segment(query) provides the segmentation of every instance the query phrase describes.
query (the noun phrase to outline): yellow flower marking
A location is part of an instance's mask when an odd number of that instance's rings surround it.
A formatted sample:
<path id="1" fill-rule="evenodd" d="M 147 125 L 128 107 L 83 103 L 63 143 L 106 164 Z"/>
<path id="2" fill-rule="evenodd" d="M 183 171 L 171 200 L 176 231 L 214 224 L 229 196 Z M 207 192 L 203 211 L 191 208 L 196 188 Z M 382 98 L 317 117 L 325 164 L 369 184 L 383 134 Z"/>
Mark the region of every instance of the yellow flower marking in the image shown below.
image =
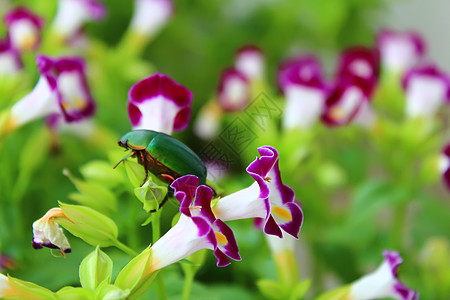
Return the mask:
<path id="1" fill-rule="evenodd" d="M 287 221 L 291 221 L 292 219 L 292 217 L 289 211 L 281 207 L 274 206 L 271 210 L 274 215 L 282 219 Z"/>
<path id="2" fill-rule="evenodd" d="M 223 234 L 219 232 L 215 232 L 216 238 L 218 243 L 224 245 L 228 243 L 228 242 L 227 238 Z"/>
<path id="3" fill-rule="evenodd" d="M 330 109 L 330 114 L 332 118 L 332 119 L 337 120 L 339 121 L 344 119 L 345 117 L 345 113 L 343 109 L 339 107 L 335 106 Z"/>

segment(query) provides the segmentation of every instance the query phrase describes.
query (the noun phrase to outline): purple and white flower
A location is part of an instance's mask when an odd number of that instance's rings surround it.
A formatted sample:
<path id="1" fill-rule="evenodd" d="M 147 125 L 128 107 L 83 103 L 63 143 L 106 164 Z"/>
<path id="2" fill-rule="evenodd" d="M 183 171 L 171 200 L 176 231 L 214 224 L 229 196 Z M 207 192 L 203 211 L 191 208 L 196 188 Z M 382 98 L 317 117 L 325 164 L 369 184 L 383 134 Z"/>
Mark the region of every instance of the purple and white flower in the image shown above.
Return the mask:
<path id="1" fill-rule="evenodd" d="M 85 118 L 91 117 L 95 111 L 95 105 L 88 88 L 85 71 L 85 66 L 82 59 L 75 57 L 66 57 L 54 59 L 43 55 L 38 55 L 36 60 L 39 72 L 41 76 L 35 88 L 27 95 L 12 106 L 11 111 L 10 128 L 14 128 L 22 125 L 35 119 L 55 113 L 63 116 L 64 119 L 67 123 L 80 121 Z"/>
<path id="2" fill-rule="evenodd" d="M 19 52 L 11 46 L 11 43 L 9 39 L 0 40 L 0 76 L 17 74 L 22 68 L 22 64 Z"/>
<path id="3" fill-rule="evenodd" d="M 383 30 L 378 33 L 376 41 L 377 46 L 380 51 L 382 64 L 389 71 L 401 73 L 417 64 L 421 60 L 425 53 L 425 44 L 421 36 L 414 32 L 398 32 L 390 30 Z"/>
<path id="4" fill-rule="evenodd" d="M 202 185 L 199 186 L 199 178 L 190 174 L 176 179 L 171 185 L 175 192 L 174 195 L 180 203 L 180 209 L 181 215 L 177 224 L 173 227 L 150 248 L 152 256 L 151 268 L 149 272 L 153 272 L 182 259 L 201 249 L 209 249 L 213 250 L 217 260 L 217 266 L 225 266 L 230 264 L 227 256 L 235 260 L 241 260 L 235 238 L 231 229 L 222 221 L 215 217 L 211 209 L 211 200 L 213 196 L 213 192 L 209 187 Z"/>
<path id="5" fill-rule="evenodd" d="M 185 87 L 177 83 L 166 75 L 157 73 L 140 81 L 133 85 L 129 91 L 128 114 L 134 130 L 139 129 L 143 129 L 152 130 L 165 133 L 170 135 L 174 131 L 179 131 L 185 129 L 189 122 L 191 112 L 192 92 Z"/>
<path id="6" fill-rule="evenodd" d="M 241 72 L 233 68 L 228 69 L 224 70 L 221 76 L 218 89 L 218 101 L 223 110 L 228 111 L 238 111 L 243 109 L 248 103 L 250 99 L 250 90 L 249 81 L 247 77 Z"/>
<path id="7" fill-rule="evenodd" d="M 174 6 L 172 0 L 134 0 L 134 12 L 131 20 L 130 27 L 133 33 L 146 38 L 150 38 L 153 36 L 166 24 L 173 14 L 174 10 Z"/>
<path id="8" fill-rule="evenodd" d="M 406 115 L 409 117 L 433 117 L 442 105 L 450 102 L 450 79 L 448 75 L 441 71 L 434 65 L 425 65 L 416 67 L 408 71 L 403 78 L 403 87 L 406 92 Z"/>
<path id="9" fill-rule="evenodd" d="M 314 56 L 301 56 L 284 62 L 280 67 L 278 75 L 278 83 L 281 90 L 286 95 L 286 103 L 283 118 L 283 127 L 287 129 L 302 128 L 309 128 L 315 123 L 323 111 L 327 90 L 327 86 L 325 81 L 320 63 Z"/>
<path id="10" fill-rule="evenodd" d="M 8 36 L 11 42 L 12 47 L 20 52 L 24 52 L 37 49 L 39 45 L 41 38 L 41 31 L 43 24 L 43 19 L 38 16 L 34 14 L 24 7 L 18 7 L 5 15 L 4 20 L 7 26 L 8 32 Z"/>
<path id="11" fill-rule="evenodd" d="M 71 253 L 71 248 L 69 243 L 61 228 L 59 226 L 53 219 L 56 218 L 63 218 L 68 219 L 64 213 L 61 208 L 53 208 L 48 211 L 42 218 L 34 222 L 32 226 L 33 228 L 33 238 L 32 242 L 33 248 L 38 249 L 42 249 L 43 247 L 47 247 L 53 249 L 58 249 L 63 256 L 67 253 Z"/>
<path id="12" fill-rule="evenodd" d="M 252 162 L 247 168 L 247 172 L 256 180 L 251 186 L 220 199 L 217 203 L 213 210 L 216 217 L 224 221 L 251 218 L 263 218 L 264 232 L 267 234 L 275 235 L 281 238 L 283 235 L 281 230 L 297 238 L 303 222 L 303 213 L 300 205 L 295 199 L 295 193 L 290 187 L 282 183 L 278 163 L 278 151 L 274 148 L 270 146 L 263 146 L 258 148 L 261 157 Z"/>
<path id="13" fill-rule="evenodd" d="M 443 180 L 448 189 L 450 190 L 450 142 L 443 150 L 441 157 L 439 161 L 439 169 L 441 172 Z"/>
<path id="14" fill-rule="evenodd" d="M 358 124 L 364 127 L 371 127 L 374 123 L 375 117 L 372 109 L 370 105 L 367 84 L 366 80 L 356 77 L 347 77 L 338 81 L 329 94 L 326 101 L 326 108 L 322 116 L 323 122 L 329 126 L 337 126 L 349 124 L 351 122 Z"/>
<path id="15" fill-rule="evenodd" d="M 106 7 L 101 1 L 93 0 L 58 0 L 58 6 L 56 14 L 52 24 L 52 30 L 65 39 L 69 39 L 82 29 L 85 23 L 89 21 L 100 21 L 106 16 Z"/>
<path id="16" fill-rule="evenodd" d="M 380 56 L 378 50 L 360 46 L 349 48 L 343 51 L 340 56 L 337 68 L 336 77 L 340 80 L 349 77 L 353 78 L 355 77 L 360 79 L 365 82 L 364 88 L 366 89 L 365 93 L 370 97 L 373 93 L 378 82 L 380 67 Z"/>
<path id="17" fill-rule="evenodd" d="M 234 66 L 236 70 L 240 72 L 251 81 L 258 81 L 262 79 L 265 73 L 264 68 L 265 58 L 264 60 L 264 55 L 259 47 L 251 45 L 247 45 L 240 48 L 236 53 L 235 62 Z"/>
<path id="18" fill-rule="evenodd" d="M 398 252 L 394 251 L 383 251 L 384 261 L 375 272 L 364 276 L 352 284 L 349 299 L 356 300 L 366 300 L 383 298 L 387 298 L 387 297 L 400 300 L 414 300 L 418 299 L 418 293 L 404 285 L 398 278 L 398 267 L 403 261 Z"/>

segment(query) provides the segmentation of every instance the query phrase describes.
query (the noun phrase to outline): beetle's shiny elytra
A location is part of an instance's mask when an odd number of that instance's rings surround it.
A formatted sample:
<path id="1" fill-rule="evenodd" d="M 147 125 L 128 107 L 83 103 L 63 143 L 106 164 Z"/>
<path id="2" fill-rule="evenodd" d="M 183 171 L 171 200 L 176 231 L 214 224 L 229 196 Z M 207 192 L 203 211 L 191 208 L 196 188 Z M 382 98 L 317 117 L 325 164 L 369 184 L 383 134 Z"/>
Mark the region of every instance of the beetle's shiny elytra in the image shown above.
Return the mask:
<path id="1" fill-rule="evenodd" d="M 183 143 L 169 135 L 151 130 L 134 130 L 123 135 L 118 141 L 118 145 L 128 150 L 132 150 L 131 154 L 123 158 L 116 166 L 131 155 L 131 157 L 136 157 L 139 164 L 144 167 L 146 175 L 143 184 L 144 184 L 148 177 L 148 171 L 156 176 L 162 181 L 170 184 L 179 177 L 186 175 L 196 175 L 199 179 L 201 184 L 206 184 L 206 168 L 202 160 L 189 148 Z"/>

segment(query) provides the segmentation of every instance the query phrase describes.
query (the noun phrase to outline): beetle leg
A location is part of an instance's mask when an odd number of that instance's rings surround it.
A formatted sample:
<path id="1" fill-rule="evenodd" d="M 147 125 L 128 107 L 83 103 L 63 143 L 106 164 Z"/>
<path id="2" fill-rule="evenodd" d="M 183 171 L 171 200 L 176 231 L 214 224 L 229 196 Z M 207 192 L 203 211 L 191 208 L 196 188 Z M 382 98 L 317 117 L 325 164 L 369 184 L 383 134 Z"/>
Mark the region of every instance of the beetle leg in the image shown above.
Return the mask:
<path id="1" fill-rule="evenodd" d="M 133 156 L 135 153 L 135 151 L 132 152 L 120 160 L 113 168 L 114 169 L 121 163 L 125 161 L 125 160 L 131 156 Z"/>
<path id="2" fill-rule="evenodd" d="M 145 172 L 145 177 L 143 183 L 141 184 L 141 188 L 144 185 L 148 178 L 148 171 L 147 160 L 145 158 L 143 151 L 140 152 L 140 153 L 143 166 L 144 166 Z"/>

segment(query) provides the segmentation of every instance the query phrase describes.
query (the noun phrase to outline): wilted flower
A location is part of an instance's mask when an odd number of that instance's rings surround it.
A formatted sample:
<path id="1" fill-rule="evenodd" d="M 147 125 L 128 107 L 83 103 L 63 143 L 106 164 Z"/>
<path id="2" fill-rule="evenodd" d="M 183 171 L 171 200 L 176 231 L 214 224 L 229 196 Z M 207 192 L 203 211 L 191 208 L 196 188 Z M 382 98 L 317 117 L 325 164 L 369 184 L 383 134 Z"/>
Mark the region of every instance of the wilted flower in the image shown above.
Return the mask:
<path id="1" fill-rule="evenodd" d="M 441 71 L 435 65 L 424 65 L 412 69 L 407 72 L 403 78 L 403 86 L 406 92 L 406 115 L 410 117 L 433 117 L 441 106 L 446 102 L 450 102 L 450 79 L 448 75 Z"/>
<path id="2" fill-rule="evenodd" d="M 281 65 L 278 75 L 278 83 L 281 90 L 286 95 L 286 102 L 283 119 L 283 127 L 287 129 L 300 128 L 308 128 L 314 124 L 323 111 L 326 94 L 326 85 L 320 63 L 312 56 L 301 56 L 294 59 L 288 60 Z"/>
<path id="3" fill-rule="evenodd" d="M 149 38 L 153 36 L 165 25 L 172 15 L 174 10 L 173 4 L 172 0 L 134 0 L 134 12 L 130 24 L 132 32 L 142 37 Z"/>
<path id="4" fill-rule="evenodd" d="M 53 31 L 63 38 L 68 39 L 75 35 L 83 26 L 85 22 L 94 20 L 95 21 L 99 21 L 104 18 L 106 11 L 105 5 L 101 1 L 93 0 L 58 0 L 58 8 L 52 26 Z"/>
<path id="5" fill-rule="evenodd" d="M 234 66 L 236 70 L 240 72 L 251 81 L 257 81 L 262 79 L 264 75 L 264 56 L 260 48 L 256 46 L 251 45 L 247 45 L 239 49 L 236 54 Z"/>
<path id="6" fill-rule="evenodd" d="M 183 86 L 177 83 L 167 76 L 162 74 L 157 73 L 140 81 L 133 85 L 129 91 L 128 114 L 134 130 L 139 129 L 143 129 L 152 130 L 165 133 L 170 135 L 174 129 L 176 131 L 183 130 L 188 125 L 191 112 L 192 92 Z"/>
<path id="7" fill-rule="evenodd" d="M 338 81 L 348 77 L 354 78 L 355 77 L 361 79 L 364 83 L 365 92 L 370 98 L 378 82 L 379 72 L 380 56 L 378 50 L 364 47 L 362 46 L 349 48 L 342 52 L 340 56 L 336 74 Z"/>
<path id="8" fill-rule="evenodd" d="M 74 122 L 82 120 L 84 118 L 92 116 L 95 111 L 95 105 L 89 91 L 86 80 L 84 60 L 74 57 L 67 57 L 55 59 L 42 55 L 38 55 L 36 60 L 41 77 L 33 90 L 27 95 L 12 106 L 11 111 L 11 118 L 9 124 L 9 129 L 17 127 L 35 119 L 41 117 L 56 113 L 62 116 L 66 122 Z"/>
<path id="9" fill-rule="evenodd" d="M 377 36 L 377 46 L 380 51 L 382 64 L 389 71 L 398 72 L 402 72 L 412 67 L 424 56 L 425 50 L 425 44 L 421 36 L 414 32 L 397 32 L 390 30 L 381 30 Z"/>
<path id="10" fill-rule="evenodd" d="M 242 110 L 248 103 L 250 99 L 250 91 L 248 78 L 242 73 L 236 69 L 232 68 L 224 70 L 221 76 L 219 85 L 217 98 L 220 105 L 225 111 L 235 111 Z"/>
<path id="11" fill-rule="evenodd" d="M 229 264 L 227 256 L 235 260 L 240 260 L 237 244 L 232 231 L 224 222 L 216 218 L 211 210 L 211 200 L 213 196 L 213 192 L 209 187 L 202 185 L 198 186 L 199 182 L 198 177 L 191 175 L 186 175 L 175 180 L 171 185 L 175 192 L 174 194 L 180 203 L 180 209 L 181 215 L 177 224 L 173 227 L 150 248 L 152 252 L 151 272 L 155 271 L 180 260 L 201 249 L 209 249 L 213 250 L 216 257 L 218 266 L 225 266 Z"/>
<path id="12" fill-rule="evenodd" d="M 249 187 L 234 193 L 219 200 L 213 210 L 216 217 L 224 221 L 251 218 L 263 218 L 265 233 L 282 237 L 282 229 L 287 233 L 297 238 L 303 222 L 303 213 L 299 203 L 295 201 L 295 195 L 293 190 L 288 186 L 282 183 L 278 163 L 278 151 L 274 148 L 270 146 L 263 146 L 258 148 L 261 157 L 252 162 L 247 168 L 247 171 L 256 181 Z"/>
<path id="13" fill-rule="evenodd" d="M 442 174 L 442 177 L 444 182 L 449 190 L 450 190 L 450 142 L 443 150 L 443 152 L 441 158 L 439 162 L 439 168 Z"/>
<path id="14" fill-rule="evenodd" d="M 401 300 L 414 300 L 418 299 L 418 293 L 404 285 L 398 278 L 397 270 L 399 266 L 403 261 L 398 252 L 394 251 L 384 251 L 383 254 L 385 260 L 375 272 L 364 276 L 352 284 L 349 297 L 345 299 L 360 300 L 366 300 L 384 298 L 388 297 Z"/>
<path id="15" fill-rule="evenodd" d="M 4 19 L 7 26 L 8 32 L 8 36 L 11 42 L 12 47 L 16 49 L 20 52 L 35 50 L 39 45 L 41 37 L 41 31 L 43 24 L 43 20 L 39 17 L 31 12 L 27 9 L 23 7 L 18 7 L 5 15 Z"/>
<path id="16" fill-rule="evenodd" d="M 22 69 L 22 63 L 18 51 L 11 46 L 9 39 L 0 40 L 0 76 L 5 75 L 9 76 L 16 73 Z"/>
<path id="17" fill-rule="evenodd" d="M 62 230 L 59 226 L 54 220 L 54 218 L 64 218 L 69 220 L 64 213 L 61 208 L 53 208 L 48 211 L 42 218 L 34 222 L 32 226 L 33 228 L 33 237 L 32 244 L 35 249 L 42 249 L 43 246 L 54 249 L 58 249 L 60 253 L 64 256 L 66 255 L 63 253 L 70 253 L 71 249 L 68 241 Z"/>
<path id="18" fill-rule="evenodd" d="M 369 96 L 367 93 L 367 87 L 366 83 L 363 79 L 355 77 L 347 77 L 337 82 L 329 94 L 326 101 L 326 109 L 322 115 L 322 119 L 328 126 L 337 126 L 347 124 L 351 122 L 356 123 L 365 127 L 369 127 L 373 125 L 374 121 L 374 114 L 369 101 Z"/>

